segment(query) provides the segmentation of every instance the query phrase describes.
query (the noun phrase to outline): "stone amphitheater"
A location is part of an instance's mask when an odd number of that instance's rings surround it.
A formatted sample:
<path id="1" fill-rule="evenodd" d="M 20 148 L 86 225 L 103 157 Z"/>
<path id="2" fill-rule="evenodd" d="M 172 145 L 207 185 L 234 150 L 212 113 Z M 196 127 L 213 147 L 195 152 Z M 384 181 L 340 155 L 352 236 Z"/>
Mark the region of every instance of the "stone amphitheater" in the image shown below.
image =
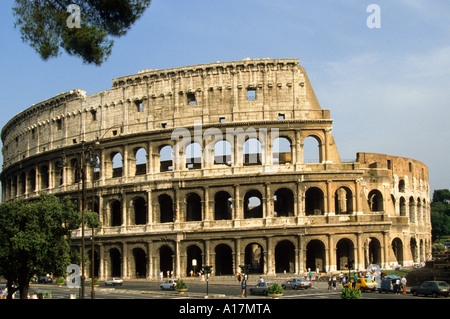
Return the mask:
<path id="1" fill-rule="evenodd" d="M 386 268 L 412 265 L 429 259 L 431 252 L 430 199 L 427 166 L 415 159 L 372 153 L 356 153 L 356 160 L 342 161 L 333 137 L 330 111 L 321 108 L 307 75 L 297 59 L 271 59 L 267 58 L 205 64 L 161 70 L 151 69 L 113 79 L 112 89 L 90 95 L 78 89 L 63 93 L 29 107 L 12 118 L 3 128 L 1 134 L 3 144 L 2 201 L 19 198 L 32 199 L 42 192 L 60 196 L 71 195 L 81 209 L 98 212 L 103 226 L 94 232 L 94 254 L 92 254 L 92 230 L 85 227 L 85 251 L 94 258 L 94 276 L 103 279 L 113 276 L 125 278 L 156 278 L 160 273 L 184 276 L 209 264 L 215 276 L 233 274 L 244 264 L 250 265 L 250 272 L 266 275 L 281 273 L 302 274 L 308 271 L 327 272 L 346 271 L 347 262 L 354 261 L 356 270 L 365 270 L 371 263 Z M 82 233 L 81 228 L 73 233 L 73 249 L 80 249 Z M 306 145 L 313 145 L 314 159 L 306 158 Z M 93 276 L 89 266 L 87 276 Z"/>

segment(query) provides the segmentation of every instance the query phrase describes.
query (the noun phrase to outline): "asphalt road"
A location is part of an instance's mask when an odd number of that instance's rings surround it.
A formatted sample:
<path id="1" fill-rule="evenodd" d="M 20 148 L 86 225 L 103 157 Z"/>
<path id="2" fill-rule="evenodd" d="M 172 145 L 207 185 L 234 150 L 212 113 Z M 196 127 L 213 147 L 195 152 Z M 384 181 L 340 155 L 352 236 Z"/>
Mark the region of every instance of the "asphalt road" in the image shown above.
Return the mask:
<path id="1" fill-rule="evenodd" d="M 189 288 L 187 292 L 182 295 L 175 291 L 161 290 L 157 281 L 137 280 L 133 281 L 125 281 L 122 286 L 107 286 L 101 281 L 99 286 L 95 289 L 95 299 L 178 299 L 182 298 L 197 299 L 244 299 L 241 295 L 240 285 L 236 282 L 231 281 L 224 283 L 208 283 L 208 288 L 206 282 L 194 281 L 187 281 Z M 291 289 L 285 290 L 281 299 L 340 299 L 341 289 L 338 285 L 337 290 L 328 290 L 326 283 L 315 283 L 312 288 L 295 290 Z M 51 291 L 53 299 L 67 299 L 80 297 L 79 289 L 69 289 L 67 286 L 59 287 L 54 283 L 52 284 L 32 284 L 30 287 L 30 295 L 34 292 Z M 368 292 L 362 294 L 362 299 L 433 299 L 430 297 L 415 297 L 408 293 L 405 295 L 388 293 Z M 250 281 L 245 299 L 270 299 L 270 297 L 258 295 L 250 295 L 249 287 L 253 285 Z M 91 299 L 91 286 L 85 285 L 85 299 Z"/>

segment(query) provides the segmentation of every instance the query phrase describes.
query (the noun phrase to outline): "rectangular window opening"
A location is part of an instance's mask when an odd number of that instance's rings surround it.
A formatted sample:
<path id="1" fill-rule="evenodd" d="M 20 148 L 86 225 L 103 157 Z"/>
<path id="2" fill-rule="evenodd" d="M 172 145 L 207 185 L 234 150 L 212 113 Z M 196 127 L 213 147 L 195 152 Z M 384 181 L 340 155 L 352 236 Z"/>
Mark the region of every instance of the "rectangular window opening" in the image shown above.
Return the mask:
<path id="1" fill-rule="evenodd" d="M 195 94 L 196 93 L 191 92 L 187 93 L 187 99 L 188 105 L 196 105 L 196 101 Z"/>
<path id="2" fill-rule="evenodd" d="M 279 113 L 278 116 L 279 121 L 280 120 L 284 120 L 285 118 L 285 114 L 283 114 Z"/>
<path id="3" fill-rule="evenodd" d="M 248 88 L 247 91 L 247 100 L 250 101 L 255 101 L 256 99 L 256 89 L 254 88 Z"/>

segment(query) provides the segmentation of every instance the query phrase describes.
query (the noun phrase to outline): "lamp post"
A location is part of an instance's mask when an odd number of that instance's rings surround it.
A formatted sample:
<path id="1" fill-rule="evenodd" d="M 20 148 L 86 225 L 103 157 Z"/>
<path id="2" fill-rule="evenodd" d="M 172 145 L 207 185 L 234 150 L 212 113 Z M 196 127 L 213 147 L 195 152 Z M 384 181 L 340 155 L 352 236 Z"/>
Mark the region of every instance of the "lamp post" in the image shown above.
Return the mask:
<path id="1" fill-rule="evenodd" d="M 74 152 L 70 150 L 76 158 L 78 164 L 81 170 L 82 191 L 81 210 L 81 275 L 80 279 L 81 283 L 81 299 L 84 299 L 85 289 L 85 255 L 85 240 L 84 227 L 85 221 L 86 199 L 86 165 L 92 163 L 92 157 L 85 158 L 86 154 L 85 141 L 82 141 L 82 147 L 81 154 L 77 155 Z M 68 166 L 64 159 L 64 154 L 63 157 L 59 162 L 60 166 Z M 92 154 L 92 148 L 88 147 L 89 154 Z"/>
<path id="2" fill-rule="evenodd" d="M 202 266 L 203 269 L 206 276 L 206 280 L 207 286 L 206 294 L 208 297 L 208 281 L 209 275 L 211 272 L 211 270 L 212 266 Z"/>

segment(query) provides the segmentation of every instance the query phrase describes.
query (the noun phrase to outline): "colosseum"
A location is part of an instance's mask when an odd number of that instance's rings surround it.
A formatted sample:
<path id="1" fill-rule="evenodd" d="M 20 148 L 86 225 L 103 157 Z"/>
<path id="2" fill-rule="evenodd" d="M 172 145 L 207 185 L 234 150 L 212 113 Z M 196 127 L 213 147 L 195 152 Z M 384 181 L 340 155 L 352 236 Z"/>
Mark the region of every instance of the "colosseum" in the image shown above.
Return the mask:
<path id="1" fill-rule="evenodd" d="M 3 128 L 1 134 L 3 144 L 2 201 L 19 198 L 32 199 L 42 192 L 62 196 L 69 195 L 78 202 L 80 209 L 98 212 L 103 227 L 94 233 L 94 275 L 102 280 L 113 275 L 125 278 L 155 278 L 162 272 L 185 277 L 195 267 L 212 266 L 213 276 L 233 274 L 244 264 L 250 265 L 250 272 L 267 275 L 280 273 L 303 274 L 308 271 L 332 272 L 345 271 L 347 262 L 352 260 L 359 271 L 374 263 L 386 269 L 399 265 L 408 266 L 428 260 L 431 252 L 430 202 L 427 166 L 415 159 L 372 153 L 356 153 L 356 160 L 342 161 L 332 134 L 332 121 L 329 110 L 321 108 L 304 68 L 300 66 L 298 59 L 247 59 L 241 61 L 221 62 L 160 70 L 150 69 L 114 79 L 110 90 L 88 95 L 83 90 L 76 89 L 32 105 L 12 118 Z M 82 228 L 73 233 L 73 249 L 81 249 Z M 91 229 L 85 227 L 86 251 L 92 256 Z M 305 146 L 313 143 L 315 159 L 306 158 Z"/>

